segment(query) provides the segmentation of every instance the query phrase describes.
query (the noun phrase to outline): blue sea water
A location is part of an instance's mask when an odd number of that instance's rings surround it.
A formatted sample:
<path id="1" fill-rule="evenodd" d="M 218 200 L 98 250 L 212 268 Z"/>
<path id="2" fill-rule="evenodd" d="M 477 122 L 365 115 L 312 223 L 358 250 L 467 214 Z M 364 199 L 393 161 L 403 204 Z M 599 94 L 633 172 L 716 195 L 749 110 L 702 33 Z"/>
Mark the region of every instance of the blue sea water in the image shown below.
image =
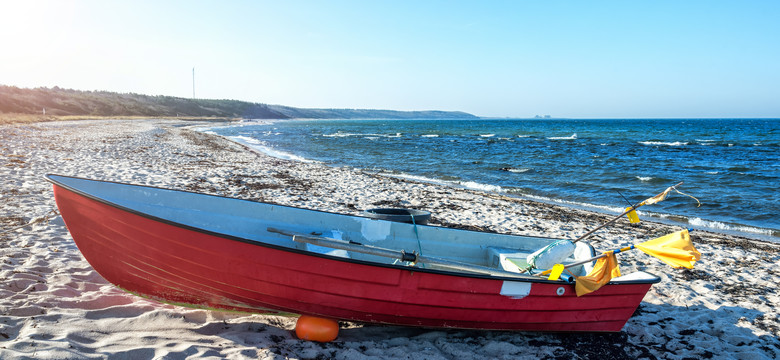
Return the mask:
<path id="1" fill-rule="evenodd" d="M 214 128 L 209 131 L 246 143 L 274 156 L 305 161 L 316 161 L 335 166 L 347 166 L 389 173 L 434 182 L 498 192 L 611 213 L 618 213 L 630 203 L 636 203 L 662 191 L 667 187 L 684 181 L 678 189 L 701 200 L 700 208 L 694 199 L 674 193 L 664 202 L 642 208 L 640 214 L 690 227 L 735 233 L 780 242 L 780 119 L 647 119 L 571 120 L 483 119 L 478 120 L 345 120 L 281 121 Z"/>

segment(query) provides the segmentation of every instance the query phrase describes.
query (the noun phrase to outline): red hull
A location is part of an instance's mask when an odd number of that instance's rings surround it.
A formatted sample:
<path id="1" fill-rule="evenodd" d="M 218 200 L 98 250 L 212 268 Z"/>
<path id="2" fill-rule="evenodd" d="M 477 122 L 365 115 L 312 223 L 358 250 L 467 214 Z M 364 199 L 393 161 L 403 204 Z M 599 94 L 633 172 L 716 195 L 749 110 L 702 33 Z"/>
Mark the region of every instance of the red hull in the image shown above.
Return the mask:
<path id="1" fill-rule="evenodd" d="M 430 327 L 543 331 L 619 331 L 641 302 L 652 283 L 610 284 L 592 294 L 576 298 L 573 284 L 529 282 L 530 292 L 523 299 L 500 294 L 505 283 L 523 283 L 518 281 L 390 266 L 377 266 L 360 262 L 308 255 L 300 252 L 225 238 L 145 217 L 87 197 L 55 185 L 54 191 L 57 204 L 68 228 L 84 257 L 106 280 L 128 291 L 157 300 L 205 307 L 255 312 L 273 310 L 360 322 Z"/>

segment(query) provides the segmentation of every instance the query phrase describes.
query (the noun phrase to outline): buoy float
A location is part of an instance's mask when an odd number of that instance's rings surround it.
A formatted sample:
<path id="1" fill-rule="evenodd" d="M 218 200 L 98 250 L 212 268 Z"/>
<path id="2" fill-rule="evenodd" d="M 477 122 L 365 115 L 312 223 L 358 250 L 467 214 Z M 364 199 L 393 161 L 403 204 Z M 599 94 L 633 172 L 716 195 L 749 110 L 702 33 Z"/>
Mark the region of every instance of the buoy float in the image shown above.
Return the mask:
<path id="1" fill-rule="evenodd" d="M 329 342 L 335 340 L 338 335 L 339 329 L 338 321 L 306 315 L 303 315 L 297 320 L 295 332 L 299 339 L 321 342 Z"/>

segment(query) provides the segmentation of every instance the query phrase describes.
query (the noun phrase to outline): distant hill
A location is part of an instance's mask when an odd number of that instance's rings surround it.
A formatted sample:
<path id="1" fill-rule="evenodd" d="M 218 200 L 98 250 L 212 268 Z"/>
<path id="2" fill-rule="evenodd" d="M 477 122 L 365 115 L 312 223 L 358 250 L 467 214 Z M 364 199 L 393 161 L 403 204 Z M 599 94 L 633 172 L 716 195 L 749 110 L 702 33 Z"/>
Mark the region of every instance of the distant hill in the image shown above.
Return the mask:
<path id="1" fill-rule="evenodd" d="M 0 112 L 30 114 L 41 114 L 45 108 L 46 115 L 67 116 L 71 115 L 102 116 L 199 116 L 259 118 L 288 118 L 269 109 L 267 105 L 231 100 L 214 100 L 188 99 L 165 96 L 152 96 L 137 94 L 124 94 L 101 91 L 82 91 L 57 88 L 44 88 L 26 89 L 8 86 L 0 86 Z"/>
<path id="2" fill-rule="evenodd" d="M 367 118 L 386 119 L 477 119 L 478 117 L 464 112 L 432 111 L 400 111 L 388 110 L 366 109 L 325 109 L 299 108 L 277 105 L 268 105 L 269 109 L 285 115 L 291 118 L 332 119 L 363 119 Z"/>
<path id="3" fill-rule="evenodd" d="M 103 91 L 84 91 L 58 88 L 41 88 L 29 89 L 0 85 L 0 113 L 35 114 L 42 114 L 45 108 L 46 115 L 63 116 L 132 116 L 165 117 L 217 117 L 259 119 L 281 119 L 294 118 L 335 119 L 339 118 L 352 119 L 361 118 L 404 119 L 417 118 L 466 119 L 479 117 L 463 112 L 371 110 L 359 109 L 306 109 L 233 100 L 192 99 L 167 96 L 153 96 L 130 93 L 125 94 Z"/>

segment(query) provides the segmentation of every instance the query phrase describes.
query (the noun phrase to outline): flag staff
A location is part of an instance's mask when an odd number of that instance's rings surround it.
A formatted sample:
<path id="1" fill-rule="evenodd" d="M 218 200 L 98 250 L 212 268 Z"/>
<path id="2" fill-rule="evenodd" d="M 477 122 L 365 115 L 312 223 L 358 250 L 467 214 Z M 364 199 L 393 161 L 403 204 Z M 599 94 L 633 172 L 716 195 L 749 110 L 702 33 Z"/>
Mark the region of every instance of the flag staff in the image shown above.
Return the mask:
<path id="1" fill-rule="evenodd" d="M 576 239 L 571 242 L 575 243 L 584 239 L 592 234 L 596 231 L 604 227 L 613 223 L 622 217 L 631 212 L 644 205 L 649 204 L 653 204 L 662 201 L 671 190 L 676 190 L 675 188 L 683 184 L 683 181 L 677 184 L 668 188 L 663 192 L 657 195 L 646 200 L 631 206 L 618 216 L 607 222 L 591 230 L 585 234 Z"/>

